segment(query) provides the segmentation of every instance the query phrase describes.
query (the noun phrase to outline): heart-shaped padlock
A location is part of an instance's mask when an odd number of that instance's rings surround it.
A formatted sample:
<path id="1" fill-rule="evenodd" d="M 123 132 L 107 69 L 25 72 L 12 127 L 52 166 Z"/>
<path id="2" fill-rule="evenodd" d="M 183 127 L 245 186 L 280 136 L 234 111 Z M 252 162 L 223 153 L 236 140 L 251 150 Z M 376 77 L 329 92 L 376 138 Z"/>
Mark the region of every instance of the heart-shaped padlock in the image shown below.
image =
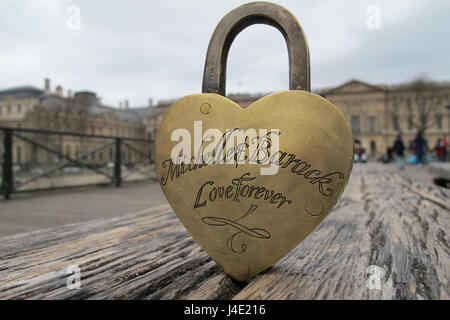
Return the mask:
<path id="1" fill-rule="evenodd" d="M 318 95 L 310 93 L 309 56 L 307 44 L 301 28 L 295 17 L 287 10 L 273 3 L 256 2 L 241 6 L 227 14 L 220 22 L 213 33 L 207 54 L 203 82 L 203 93 L 184 97 L 171 105 L 157 132 L 155 155 L 156 172 L 163 191 L 175 213 L 192 236 L 224 271 L 237 280 L 245 280 L 259 273 L 277 261 L 307 237 L 332 209 L 347 184 L 353 163 L 353 137 L 341 112 L 331 103 Z M 225 97 L 226 60 L 231 43 L 240 31 L 256 22 L 272 25 L 282 32 L 288 47 L 290 70 L 290 90 L 271 94 L 255 102 L 245 109 Z"/>

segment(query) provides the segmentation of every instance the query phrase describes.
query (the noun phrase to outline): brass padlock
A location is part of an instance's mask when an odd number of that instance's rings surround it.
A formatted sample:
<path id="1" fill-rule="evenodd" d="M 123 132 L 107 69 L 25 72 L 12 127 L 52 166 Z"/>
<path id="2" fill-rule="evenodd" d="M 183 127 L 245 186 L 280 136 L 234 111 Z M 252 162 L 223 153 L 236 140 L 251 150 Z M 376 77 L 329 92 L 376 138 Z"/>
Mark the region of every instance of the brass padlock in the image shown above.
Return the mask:
<path id="1" fill-rule="evenodd" d="M 195 94 L 182 98 L 171 105 L 157 132 L 155 159 L 156 172 L 165 196 L 182 223 L 200 245 L 230 276 L 240 281 L 248 279 L 275 263 L 308 236 L 333 208 L 347 184 L 353 163 L 353 137 L 341 112 L 331 103 L 318 95 L 310 93 L 309 53 L 306 40 L 298 21 L 289 11 L 274 3 L 256 2 L 243 5 L 230 12 L 220 21 L 213 34 L 208 49 L 204 73 L 202 94 Z M 245 109 L 225 97 L 226 61 L 231 42 L 244 28 L 257 23 L 272 25 L 281 31 L 286 41 L 289 55 L 289 90 L 271 94 L 260 99 Z"/>

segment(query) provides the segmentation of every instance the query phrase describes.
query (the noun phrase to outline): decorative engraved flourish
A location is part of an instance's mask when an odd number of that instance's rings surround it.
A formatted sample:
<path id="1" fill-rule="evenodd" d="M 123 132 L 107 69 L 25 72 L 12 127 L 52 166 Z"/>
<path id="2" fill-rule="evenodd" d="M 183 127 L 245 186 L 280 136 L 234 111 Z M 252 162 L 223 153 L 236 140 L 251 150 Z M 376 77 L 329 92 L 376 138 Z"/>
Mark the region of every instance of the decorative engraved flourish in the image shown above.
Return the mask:
<path id="1" fill-rule="evenodd" d="M 249 228 L 238 222 L 248 216 L 256 210 L 257 205 L 251 205 L 248 211 L 240 218 L 236 220 L 230 220 L 225 218 L 219 217 L 206 217 L 202 218 L 202 222 L 208 225 L 213 226 L 224 226 L 228 225 L 238 230 L 238 231 L 230 236 L 227 240 L 227 246 L 232 252 L 237 253 L 244 253 L 247 249 L 247 245 L 243 242 L 239 251 L 233 245 L 233 241 L 235 237 L 242 233 L 254 238 L 263 239 L 268 239 L 272 236 L 267 230 L 260 228 Z"/>

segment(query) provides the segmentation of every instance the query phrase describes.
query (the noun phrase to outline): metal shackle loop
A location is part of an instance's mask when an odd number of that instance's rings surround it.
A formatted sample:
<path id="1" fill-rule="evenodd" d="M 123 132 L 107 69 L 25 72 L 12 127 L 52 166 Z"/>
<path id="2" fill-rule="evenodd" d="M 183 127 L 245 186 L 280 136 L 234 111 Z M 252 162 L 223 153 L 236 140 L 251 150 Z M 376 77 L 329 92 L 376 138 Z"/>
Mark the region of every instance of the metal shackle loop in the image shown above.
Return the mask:
<path id="1" fill-rule="evenodd" d="M 202 93 L 214 93 L 225 96 L 227 58 L 231 44 L 238 34 L 247 27 L 254 24 L 265 24 L 270 25 L 278 29 L 283 35 L 287 45 L 289 61 L 289 90 L 299 90 L 310 91 L 310 74 L 309 51 L 306 39 L 304 35 L 301 27 L 294 15 L 284 8 L 276 4 L 265 2 L 253 2 L 241 6 L 228 13 L 218 24 L 212 35 L 207 52 L 204 71 L 202 89 Z"/>

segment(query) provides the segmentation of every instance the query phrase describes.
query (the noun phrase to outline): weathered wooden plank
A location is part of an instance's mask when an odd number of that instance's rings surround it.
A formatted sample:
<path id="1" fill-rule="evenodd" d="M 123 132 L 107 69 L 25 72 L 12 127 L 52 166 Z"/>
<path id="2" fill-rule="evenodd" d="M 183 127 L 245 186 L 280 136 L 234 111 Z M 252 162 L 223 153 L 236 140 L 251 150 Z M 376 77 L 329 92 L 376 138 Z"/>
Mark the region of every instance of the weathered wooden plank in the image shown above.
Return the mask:
<path id="1" fill-rule="evenodd" d="M 199 247 L 181 225 L 169 206 L 165 205 L 114 218 L 102 219 L 24 234 L 0 238 L 0 299 L 262 299 L 449 299 L 450 249 L 446 232 L 450 229 L 450 191 L 429 184 L 386 173 L 378 165 L 364 165 L 355 167 L 348 187 L 338 205 L 313 233 L 284 258 L 267 271 L 246 283 L 237 283 L 227 276 Z M 66 285 L 68 275 L 66 269 L 73 263 L 81 268 L 81 290 L 69 290 Z M 368 288 L 368 266 L 377 266 L 385 271 L 380 290 Z"/>
<path id="2" fill-rule="evenodd" d="M 348 189 L 341 202 L 350 202 L 350 205 L 334 210 L 313 233 L 287 256 L 273 267 L 268 273 L 257 277 L 237 295 L 236 299 L 398 299 L 449 299 L 450 253 L 446 231 L 450 227 L 449 193 L 430 185 L 425 185 L 416 181 L 409 181 L 397 175 L 391 176 L 387 175 L 377 167 L 372 166 L 356 167 Z M 369 289 L 369 266 L 379 266 L 385 273 L 380 283 L 381 289 Z"/>
<path id="3" fill-rule="evenodd" d="M 432 174 L 437 178 L 440 178 L 445 179 L 450 181 L 450 163 L 448 162 L 436 162 L 438 163 L 433 163 L 429 165 L 428 166 L 428 171 Z"/>
<path id="4" fill-rule="evenodd" d="M 211 275 L 216 273 L 230 285 L 222 287 L 217 286 L 216 297 L 231 298 L 232 287 L 241 287 L 224 275 L 220 269 L 197 245 L 180 224 L 168 205 L 164 205 L 119 218 L 94 220 L 87 224 L 83 223 L 65 226 L 59 229 L 53 229 L 14 236 L 1 239 L 0 260 L 0 299 L 7 299 L 77 299 L 81 298 L 104 299 L 130 299 L 143 298 L 148 295 L 156 297 L 164 295 L 159 290 L 169 287 L 170 295 L 176 298 L 185 294 L 176 279 L 186 279 L 193 284 L 187 287 L 189 291 Z M 73 263 L 81 268 L 81 290 L 68 290 L 66 286 L 67 277 L 66 268 Z M 208 291 L 208 295 L 214 295 L 213 291 Z"/>

